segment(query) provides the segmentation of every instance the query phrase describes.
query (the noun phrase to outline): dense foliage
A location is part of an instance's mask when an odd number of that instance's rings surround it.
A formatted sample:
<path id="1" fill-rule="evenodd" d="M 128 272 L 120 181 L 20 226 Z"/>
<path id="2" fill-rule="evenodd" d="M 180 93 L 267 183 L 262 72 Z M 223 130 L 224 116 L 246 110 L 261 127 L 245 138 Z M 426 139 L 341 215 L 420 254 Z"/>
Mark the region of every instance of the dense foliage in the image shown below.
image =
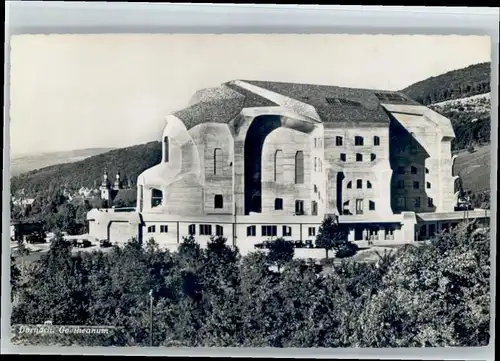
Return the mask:
<path id="1" fill-rule="evenodd" d="M 87 158 L 81 161 L 57 165 L 52 166 L 32 171 L 11 178 L 11 194 L 16 195 L 20 190 L 24 190 L 25 196 L 29 197 L 44 192 L 48 189 L 65 189 L 76 190 L 82 187 L 92 188 L 100 186 L 104 171 L 107 169 L 111 181 L 113 181 L 116 173 L 120 172 L 122 180 L 125 184 L 133 186 L 136 184 L 137 176 L 145 170 L 157 164 L 161 161 L 161 142 L 150 142 L 150 143 L 114 150 L 101 154 Z"/>
<path id="2" fill-rule="evenodd" d="M 54 334 L 36 335 L 16 332 L 12 342 L 95 345 L 144 345 L 165 346 L 336 347 L 410 347 L 433 346 L 478 346 L 488 344 L 490 321 L 490 244 L 489 229 L 483 229 L 474 224 L 462 224 L 450 232 L 439 234 L 432 243 L 419 246 L 408 246 L 389 256 L 384 256 L 375 264 L 360 264 L 347 261 L 319 273 L 314 262 L 287 258 L 277 273 L 271 265 L 274 261 L 266 253 L 257 252 L 241 257 L 237 251 L 227 246 L 222 238 L 214 238 L 206 249 L 201 249 L 194 238 L 185 239 L 176 252 L 160 249 L 151 239 L 145 247 L 132 240 L 123 248 L 114 247 L 108 252 L 82 252 L 73 255 L 68 245 L 61 239 L 54 240 L 48 253 L 30 267 L 12 274 L 16 301 L 12 313 L 12 324 L 39 324 L 50 319 L 54 325 L 107 325 L 120 327 L 108 335 L 66 335 Z"/>
<path id="3" fill-rule="evenodd" d="M 418 82 L 402 90 L 409 97 L 422 104 L 427 105 L 452 99 L 462 98 L 485 93 L 490 92 L 491 62 L 472 65 L 461 69 L 451 71 L 441 75 Z"/>

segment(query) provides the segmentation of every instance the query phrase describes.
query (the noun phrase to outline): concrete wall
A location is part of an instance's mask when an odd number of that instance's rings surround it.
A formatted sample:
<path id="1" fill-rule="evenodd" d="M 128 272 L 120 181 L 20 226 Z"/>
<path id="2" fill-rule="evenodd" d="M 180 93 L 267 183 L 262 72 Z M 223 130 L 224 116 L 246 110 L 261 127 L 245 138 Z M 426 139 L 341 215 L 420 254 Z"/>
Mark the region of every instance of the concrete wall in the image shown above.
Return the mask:
<path id="1" fill-rule="evenodd" d="M 202 123 L 188 130 L 197 148 L 200 155 L 200 159 L 203 189 L 203 210 L 204 214 L 232 214 L 234 206 L 233 187 L 234 139 L 227 124 L 213 123 Z M 223 203 L 223 208 L 215 208 L 215 195 L 222 195 Z M 215 158 L 217 148 L 217 163 L 218 169 L 215 173 Z"/>
<path id="2" fill-rule="evenodd" d="M 389 129 L 387 125 L 374 124 L 369 127 L 358 127 L 352 124 L 328 124 L 324 131 L 325 159 L 325 171 L 327 175 L 327 211 L 332 214 L 335 210 L 341 212 L 345 202 L 350 201 L 346 208 L 352 214 L 356 214 L 356 199 L 363 199 L 363 214 L 367 217 L 374 213 L 383 214 L 392 214 L 389 197 L 390 193 L 390 181 L 392 173 L 389 161 Z M 355 136 L 363 137 L 363 145 L 355 145 Z M 341 183 L 337 182 L 339 173 L 343 173 L 344 178 Z M 336 142 L 336 137 L 342 137 L 342 145 L 338 146 Z M 374 145 L 374 136 L 379 137 L 380 145 Z M 375 210 L 369 210 L 369 201 L 374 202 Z M 357 189 L 357 179 L 362 180 L 362 187 Z M 362 161 L 357 161 L 356 154 L 362 154 Z M 346 161 L 341 160 L 341 154 L 345 154 Z M 351 181 L 351 189 L 347 188 Z M 376 159 L 371 159 L 373 153 Z M 368 188 L 369 181 L 372 188 Z"/>
<path id="3" fill-rule="evenodd" d="M 107 238 L 113 243 L 120 244 L 124 244 L 128 242 L 132 237 L 138 237 L 139 234 L 138 229 L 139 226 L 135 224 L 130 224 L 129 222 L 117 221 L 111 221 L 108 226 L 109 231 L 109 235 Z"/>
<path id="4" fill-rule="evenodd" d="M 311 159 L 311 140 L 309 135 L 293 129 L 285 128 L 278 128 L 270 133 L 265 140 L 262 153 L 262 213 L 273 215 L 291 215 L 295 214 L 295 200 L 302 200 L 304 203 L 304 208 L 305 214 L 310 214 L 311 210 L 311 186 L 313 165 Z M 304 156 L 304 182 L 301 184 L 295 184 L 295 159 L 298 151 L 302 151 Z M 275 158 L 277 149 L 283 152 L 283 168 L 277 172 L 282 174 L 275 182 Z M 283 210 L 275 210 L 275 198 L 283 199 Z"/>

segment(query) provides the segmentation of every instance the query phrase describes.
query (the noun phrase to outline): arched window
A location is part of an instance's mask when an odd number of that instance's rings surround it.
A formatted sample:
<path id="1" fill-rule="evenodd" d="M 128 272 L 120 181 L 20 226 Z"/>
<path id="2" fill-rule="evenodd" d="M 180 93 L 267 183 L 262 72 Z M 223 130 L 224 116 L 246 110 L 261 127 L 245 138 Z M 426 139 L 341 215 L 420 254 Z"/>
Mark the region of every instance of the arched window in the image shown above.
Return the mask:
<path id="1" fill-rule="evenodd" d="M 163 197 L 163 193 L 161 190 L 157 189 L 152 189 L 151 192 L 151 208 L 156 207 L 161 204 Z"/>
<path id="2" fill-rule="evenodd" d="M 284 159 L 284 155 L 282 150 L 276 150 L 275 154 L 274 165 L 274 181 L 277 182 L 282 182 L 283 180 L 283 173 Z"/>
<path id="3" fill-rule="evenodd" d="M 355 136 L 355 145 L 358 146 L 362 146 L 364 145 L 364 141 L 363 137 L 359 136 Z"/>
<path id="4" fill-rule="evenodd" d="M 379 146 L 380 144 L 380 138 L 378 136 L 374 136 L 374 144 L 375 146 Z"/>
<path id="5" fill-rule="evenodd" d="M 295 183 L 298 184 L 303 184 L 304 182 L 304 156 L 302 151 L 297 151 L 296 155 L 295 156 Z"/>
<path id="6" fill-rule="evenodd" d="M 214 196 L 214 208 L 219 209 L 223 208 L 223 196 L 219 194 Z"/>
<path id="7" fill-rule="evenodd" d="M 222 172 L 223 163 L 222 160 L 222 151 L 220 148 L 216 148 L 214 151 L 214 175 L 221 174 Z"/>
<path id="8" fill-rule="evenodd" d="M 169 139 L 168 137 L 164 137 L 164 162 L 169 162 Z"/>
<path id="9" fill-rule="evenodd" d="M 367 188 L 371 189 L 372 187 L 372 183 L 369 181 L 367 181 Z"/>
<path id="10" fill-rule="evenodd" d="M 372 153 L 371 154 L 371 161 L 374 161 L 376 158 L 376 154 Z"/>

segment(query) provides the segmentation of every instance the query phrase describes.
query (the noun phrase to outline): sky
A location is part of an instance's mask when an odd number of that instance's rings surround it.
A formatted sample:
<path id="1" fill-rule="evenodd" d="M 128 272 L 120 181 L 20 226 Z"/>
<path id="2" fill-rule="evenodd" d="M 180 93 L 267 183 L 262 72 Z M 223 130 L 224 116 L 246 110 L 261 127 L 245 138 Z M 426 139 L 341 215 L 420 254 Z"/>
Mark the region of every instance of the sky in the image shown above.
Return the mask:
<path id="1" fill-rule="evenodd" d="M 165 116 L 172 112 L 186 107 L 192 95 L 199 89 L 216 86 L 224 82 L 237 79 L 295 82 L 375 89 L 398 90 L 421 80 L 473 64 L 491 61 L 490 38 L 485 36 L 347 35 L 195 35 L 191 34 L 131 35 L 122 34 L 102 35 L 18 35 L 11 38 L 10 119 L 11 155 L 15 155 L 100 147 L 124 147 L 161 139 Z"/>

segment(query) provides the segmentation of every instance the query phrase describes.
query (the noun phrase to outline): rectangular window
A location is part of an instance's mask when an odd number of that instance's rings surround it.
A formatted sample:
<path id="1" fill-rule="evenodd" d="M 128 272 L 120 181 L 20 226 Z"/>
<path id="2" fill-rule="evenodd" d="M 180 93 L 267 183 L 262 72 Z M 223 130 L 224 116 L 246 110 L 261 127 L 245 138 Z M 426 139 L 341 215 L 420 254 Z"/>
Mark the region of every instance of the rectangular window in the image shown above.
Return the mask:
<path id="1" fill-rule="evenodd" d="M 426 183 L 427 189 L 430 189 L 431 187 L 431 183 L 429 182 Z"/>
<path id="2" fill-rule="evenodd" d="M 147 229 L 148 233 L 155 233 L 156 231 L 155 225 L 151 225 L 153 226 L 149 226 Z"/>
<path id="3" fill-rule="evenodd" d="M 282 233 L 284 237 L 287 236 L 292 236 L 292 230 L 290 226 L 283 225 L 282 230 L 283 233 Z"/>
<path id="4" fill-rule="evenodd" d="M 360 153 L 356 153 L 356 161 L 358 162 L 362 162 L 363 160 L 363 155 Z"/>
<path id="5" fill-rule="evenodd" d="M 417 174 L 417 168 L 413 166 L 411 168 L 411 174 Z"/>
<path id="6" fill-rule="evenodd" d="M 298 215 L 303 215 L 304 213 L 304 201 L 300 200 L 296 200 L 295 205 L 295 213 Z"/>
<path id="7" fill-rule="evenodd" d="M 316 234 L 316 228 L 314 227 L 309 227 L 308 230 L 308 236 L 310 237 L 314 237 Z"/>
<path id="8" fill-rule="evenodd" d="M 312 215 L 317 215 L 318 213 L 318 205 L 316 201 L 312 201 L 311 205 L 312 211 L 311 210 Z"/>
<path id="9" fill-rule="evenodd" d="M 168 233 L 168 226 L 166 225 L 160 225 L 160 233 Z"/>
<path id="10" fill-rule="evenodd" d="M 199 234 L 202 235 L 212 235 L 212 226 L 210 225 L 205 225 L 201 224 L 199 227 Z"/>
<path id="11" fill-rule="evenodd" d="M 144 201 L 143 196 L 143 187 L 141 184 L 139 187 L 139 211 L 142 212 L 143 210 L 143 205 Z"/>
<path id="12" fill-rule="evenodd" d="M 304 155 L 302 151 L 297 151 L 295 157 L 295 183 L 298 184 L 303 184 L 304 182 Z"/>
<path id="13" fill-rule="evenodd" d="M 223 236 L 223 226 L 217 225 L 216 226 L 216 236 Z"/>
<path id="14" fill-rule="evenodd" d="M 404 189 L 404 180 L 398 180 L 397 183 L 397 188 L 400 189 Z"/>
<path id="15" fill-rule="evenodd" d="M 434 207 L 433 200 L 434 199 L 429 197 L 428 200 L 428 207 L 430 208 Z"/>
<path id="16" fill-rule="evenodd" d="M 254 225 L 250 226 L 248 226 L 247 229 L 247 236 L 256 236 L 256 226 Z"/>
<path id="17" fill-rule="evenodd" d="M 401 166 L 399 167 L 398 168 L 398 174 L 405 174 L 405 168 Z"/>
<path id="18" fill-rule="evenodd" d="M 359 136 L 355 136 L 355 145 L 358 146 L 363 146 L 364 144 L 364 142 L 363 137 Z"/>
<path id="19" fill-rule="evenodd" d="M 363 200 L 361 199 L 357 199 L 356 202 L 356 214 L 363 214 Z"/>
<path id="20" fill-rule="evenodd" d="M 336 136 L 336 146 L 342 146 L 343 144 L 343 138 L 340 136 Z"/>
<path id="21" fill-rule="evenodd" d="M 414 201 L 414 207 L 416 208 L 420 208 L 421 204 L 420 203 L 420 197 L 416 197 Z"/>
<path id="22" fill-rule="evenodd" d="M 317 142 L 317 138 L 314 138 L 314 148 L 317 148 L 318 147 Z"/>
<path id="23" fill-rule="evenodd" d="M 413 188 L 415 189 L 419 189 L 419 182 L 418 181 L 414 181 L 413 184 Z"/>
<path id="24" fill-rule="evenodd" d="M 357 189 L 361 189 L 362 187 L 362 181 L 361 179 L 357 179 L 356 184 L 357 185 Z"/>
<path id="25" fill-rule="evenodd" d="M 375 209 L 375 202 L 373 201 L 369 201 L 369 209 L 370 211 L 374 211 Z"/>
<path id="26" fill-rule="evenodd" d="M 340 160 L 345 162 L 346 160 L 346 154 L 345 153 L 341 153 L 340 156 Z"/>
<path id="27" fill-rule="evenodd" d="M 430 224 L 429 227 L 429 236 L 431 237 L 435 235 L 436 231 L 436 225 L 434 224 Z"/>
<path id="28" fill-rule="evenodd" d="M 375 146 L 379 146 L 380 144 L 380 138 L 378 136 L 374 136 L 374 144 Z"/>
<path id="29" fill-rule="evenodd" d="M 406 206 L 406 201 L 404 197 L 399 197 L 397 200 L 397 206 L 400 208 L 405 208 Z"/>
<path id="30" fill-rule="evenodd" d="M 281 198 L 276 198 L 275 201 L 275 210 L 282 210 L 283 208 L 283 199 Z"/>
<path id="31" fill-rule="evenodd" d="M 275 225 L 265 225 L 267 226 L 262 226 L 262 236 L 273 237 L 277 236 L 277 226 Z"/>
<path id="32" fill-rule="evenodd" d="M 188 226 L 188 234 L 191 235 L 195 235 L 196 233 L 195 229 L 196 230 L 195 224 L 192 224 Z"/>

